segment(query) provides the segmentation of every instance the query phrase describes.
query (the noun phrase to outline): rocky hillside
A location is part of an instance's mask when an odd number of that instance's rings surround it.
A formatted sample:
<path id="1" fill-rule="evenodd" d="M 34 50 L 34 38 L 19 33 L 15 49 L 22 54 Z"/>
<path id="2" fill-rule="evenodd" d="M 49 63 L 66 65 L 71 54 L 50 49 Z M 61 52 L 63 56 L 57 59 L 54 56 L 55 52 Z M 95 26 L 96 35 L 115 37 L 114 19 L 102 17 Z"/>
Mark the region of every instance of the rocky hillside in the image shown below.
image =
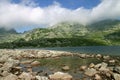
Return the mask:
<path id="1" fill-rule="evenodd" d="M 101 45 L 120 45 L 120 34 L 119 36 L 120 30 L 120 20 L 106 20 L 104 21 L 97 22 L 89 25 L 81 25 L 80 23 L 74 22 L 65 22 L 59 23 L 50 27 L 46 28 L 39 28 L 26 32 L 20 36 L 16 38 L 16 37 L 13 39 L 12 44 L 11 43 L 2 43 L 7 45 L 9 44 L 9 46 L 20 47 L 45 47 L 68 46 L 84 46 Z M 7 39 L 9 39 L 8 37 Z"/>

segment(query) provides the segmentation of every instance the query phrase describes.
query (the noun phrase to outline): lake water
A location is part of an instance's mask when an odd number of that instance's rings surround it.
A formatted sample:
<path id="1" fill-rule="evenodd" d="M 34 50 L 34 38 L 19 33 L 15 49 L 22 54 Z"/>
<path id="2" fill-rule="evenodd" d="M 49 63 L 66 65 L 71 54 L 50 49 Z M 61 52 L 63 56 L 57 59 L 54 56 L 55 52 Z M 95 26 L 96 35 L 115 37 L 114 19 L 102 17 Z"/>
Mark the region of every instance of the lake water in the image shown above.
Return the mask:
<path id="1" fill-rule="evenodd" d="M 103 54 L 108 55 L 106 54 L 111 55 L 120 55 L 120 46 L 84 46 L 80 47 L 61 47 L 47 48 L 41 48 L 39 49 L 50 50 L 64 51 L 76 52 L 83 53 L 90 53 L 99 54 Z"/>

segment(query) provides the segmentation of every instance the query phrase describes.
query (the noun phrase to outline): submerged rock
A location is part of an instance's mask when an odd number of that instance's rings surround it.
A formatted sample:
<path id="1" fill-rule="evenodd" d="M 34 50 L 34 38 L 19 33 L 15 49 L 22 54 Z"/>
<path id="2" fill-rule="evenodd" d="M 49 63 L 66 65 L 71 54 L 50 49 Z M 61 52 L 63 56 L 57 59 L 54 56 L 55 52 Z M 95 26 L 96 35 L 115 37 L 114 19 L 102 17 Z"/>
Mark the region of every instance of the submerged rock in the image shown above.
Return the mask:
<path id="1" fill-rule="evenodd" d="M 70 67 L 69 66 L 66 66 L 62 67 L 63 72 L 64 71 L 66 71 L 70 70 Z"/>

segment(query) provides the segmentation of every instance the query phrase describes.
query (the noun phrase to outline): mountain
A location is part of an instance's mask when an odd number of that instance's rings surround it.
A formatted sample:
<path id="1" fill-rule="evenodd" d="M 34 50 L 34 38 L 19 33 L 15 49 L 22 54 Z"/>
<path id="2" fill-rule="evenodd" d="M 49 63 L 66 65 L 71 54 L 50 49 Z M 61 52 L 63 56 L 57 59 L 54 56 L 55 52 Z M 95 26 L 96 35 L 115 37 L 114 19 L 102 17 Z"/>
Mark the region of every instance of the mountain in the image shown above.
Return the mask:
<path id="1" fill-rule="evenodd" d="M 67 22 L 64 22 L 57 24 L 48 28 L 41 28 L 35 29 L 25 34 L 25 38 L 26 40 L 30 40 L 44 38 L 69 38 L 76 37 L 85 36 L 86 33 L 88 33 L 88 31 L 86 27 L 87 26 L 84 26 L 78 23 L 71 23 Z"/>
<path id="2" fill-rule="evenodd" d="M 13 29 L 8 29 L 8 30 L 4 28 L 0 28 L 0 34 L 16 34 L 17 32 Z"/>
<path id="3" fill-rule="evenodd" d="M 4 28 L 0 28 L 0 43 L 7 42 L 11 42 L 15 40 L 19 37 L 18 33 L 13 29 L 8 29 L 8 30 Z"/>
<path id="4" fill-rule="evenodd" d="M 95 45 L 93 46 L 104 45 L 120 45 L 120 20 L 106 20 L 102 21 L 96 22 L 95 23 L 88 25 L 81 25 L 80 23 L 74 22 L 62 22 L 54 25 L 47 28 L 40 28 L 34 29 L 30 31 L 23 33 L 25 34 L 18 35 L 20 36 L 16 39 L 15 39 L 10 43 L 4 43 L 4 45 L 6 44 L 8 48 L 12 46 L 11 45 L 16 48 L 17 47 L 54 47 L 59 46 L 57 47 L 70 46 L 90 46 Z M 4 46 L 5 48 L 7 47 L 5 46 Z"/>

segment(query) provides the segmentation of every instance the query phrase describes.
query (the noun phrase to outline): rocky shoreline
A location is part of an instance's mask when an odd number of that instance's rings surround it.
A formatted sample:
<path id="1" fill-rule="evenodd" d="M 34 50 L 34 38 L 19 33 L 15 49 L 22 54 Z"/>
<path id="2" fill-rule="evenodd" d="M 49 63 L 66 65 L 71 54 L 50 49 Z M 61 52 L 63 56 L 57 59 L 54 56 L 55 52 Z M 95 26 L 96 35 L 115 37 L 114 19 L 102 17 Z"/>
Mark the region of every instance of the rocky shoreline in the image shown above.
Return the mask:
<path id="1" fill-rule="evenodd" d="M 42 50 L 15 50 L 5 49 L 1 49 L 0 52 L 0 80 L 120 80 L 120 56 L 114 57 L 108 55 L 94 54 L 84 54 L 68 52 L 60 51 Z M 85 59 L 94 58 L 99 60 L 103 60 L 101 61 L 103 62 L 95 64 L 91 62 L 89 65 L 83 65 L 79 66 L 79 71 L 80 71 L 86 76 L 81 79 L 75 79 L 71 74 L 66 71 L 69 71 L 70 69 L 71 68 L 67 65 L 66 65 L 63 67 L 62 68 L 63 71 L 57 71 L 48 75 L 46 72 L 44 76 L 39 75 L 39 73 L 37 72 L 33 72 L 32 67 L 37 66 L 39 66 L 41 64 L 39 60 L 38 62 L 38 59 L 44 59 L 51 58 L 58 59 L 63 56 L 66 57 L 70 56 L 73 57 L 77 57 L 81 59 Z M 27 71 L 24 71 L 20 65 L 21 64 L 28 64 L 30 65 L 26 67 L 27 69 Z M 64 72 L 65 71 L 67 72 Z"/>

